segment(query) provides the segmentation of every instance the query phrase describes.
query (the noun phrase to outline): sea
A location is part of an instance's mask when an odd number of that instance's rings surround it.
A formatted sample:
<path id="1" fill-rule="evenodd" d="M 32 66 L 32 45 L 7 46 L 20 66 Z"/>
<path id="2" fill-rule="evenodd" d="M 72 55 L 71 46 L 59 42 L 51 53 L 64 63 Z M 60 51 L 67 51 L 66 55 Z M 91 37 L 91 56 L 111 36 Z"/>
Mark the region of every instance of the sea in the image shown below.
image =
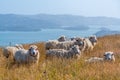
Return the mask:
<path id="1" fill-rule="evenodd" d="M 69 38 L 72 37 L 87 37 L 94 34 L 99 31 L 100 31 L 100 27 L 91 26 L 89 30 L 82 30 L 84 31 L 78 30 L 71 30 L 55 29 L 43 29 L 40 31 L 27 31 L 29 32 L 25 31 L 27 32 L 23 31 L 25 32 L 21 31 L 0 31 L 0 45 L 1 47 L 5 46 L 9 46 L 9 45 L 11 46 L 17 44 L 26 44 L 40 42 L 45 42 L 45 41 L 58 39 L 61 35 L 64 35 Z M 110 27 L 112 29 L 116 27 Z"/>

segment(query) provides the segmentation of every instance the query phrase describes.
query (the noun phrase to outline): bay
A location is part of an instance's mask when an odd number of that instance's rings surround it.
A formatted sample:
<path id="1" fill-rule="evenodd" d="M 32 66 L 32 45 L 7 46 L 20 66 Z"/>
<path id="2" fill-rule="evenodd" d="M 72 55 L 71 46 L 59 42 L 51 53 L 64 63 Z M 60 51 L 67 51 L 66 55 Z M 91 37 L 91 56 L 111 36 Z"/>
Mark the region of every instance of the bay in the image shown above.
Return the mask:
<path id="1" fill-rule="evenodd" d="M 82 37 L 86 37 L 91 35 L 97 32 L 98 30 L 99 32 L 99 28 L 97 28 L 93 27 L 93 28 L 88 29 L 90 30 L 83 31 L 79 30 L 81 31 L 77 30 L 70 30 L 56 29 L 43 29 L 42 31 L 30 32 L 14 32 L 16 31 L 12 32 L 11 31 L 7 31 L 3 32 L 5 31 L 0 31 L 0 46 L 5 46 L 19 44 L 33 43 L 38 42 L 46 41 L 50 40 L 57 39 L 59 36 L 64 35 L 68 37 L 73 37 L 77 36 Z"/>

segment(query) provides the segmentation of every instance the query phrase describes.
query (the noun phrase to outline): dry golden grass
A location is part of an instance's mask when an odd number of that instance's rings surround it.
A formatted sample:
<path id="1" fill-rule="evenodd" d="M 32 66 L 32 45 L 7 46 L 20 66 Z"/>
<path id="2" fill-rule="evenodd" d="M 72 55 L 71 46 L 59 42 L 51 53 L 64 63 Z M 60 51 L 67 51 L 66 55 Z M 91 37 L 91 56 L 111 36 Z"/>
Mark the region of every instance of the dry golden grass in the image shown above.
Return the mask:
<path id="1" fill-rule="evenodd" d="M 45 56 L 45 48 L 44 43 L 36 43 L 41 54 L 39 64 L 38 66 L 30 65 L 22 65 L 18 67 L 17 65 L 12 63 L 12 61 L 5 59 L 2 55 L 2 51 L 0 48 L 0 80 L 120 80 L 120 35 L 114 35 L 112 36 L 106 36 L 99 38 L 98 39 L 98 43 L 95 47 L 93 51 L 89 52 L 85 52 L 81 57 L 79 60 L 73 59 L 59 59 L 55 58 L 51 60 L 52 59 L 46 59 Z M 98 56 L 102 57 L 105 51 L 111 51 L 115 52 L 116 62 L 109 62 L 93 63 L 89 64 L 84 62 L 84 60 L 92 56 Z M 27 44 L 23 46 L 26 48 L 27 50 L 30 44 Z"/>

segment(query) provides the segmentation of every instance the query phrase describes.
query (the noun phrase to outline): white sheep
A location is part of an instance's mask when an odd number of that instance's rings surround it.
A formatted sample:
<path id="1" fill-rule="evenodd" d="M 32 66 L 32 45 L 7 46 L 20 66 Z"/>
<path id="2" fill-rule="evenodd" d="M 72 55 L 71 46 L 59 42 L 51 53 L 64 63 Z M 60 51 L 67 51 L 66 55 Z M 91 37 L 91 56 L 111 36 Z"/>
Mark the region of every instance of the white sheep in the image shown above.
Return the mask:
<path id="1" fill-rule="evenodd" d="M 54 56 L 64 58 L 70 58 L 75 57 L 79 58 L 81 53 L 80 49 L 79 51 L 79 46 L 78 45 L 74 45 L 74 46 L 69 49 L 70 50 L 60 49 L 53 49 L 47 50 L 46 55 L 47 57 L 52 56 L 53 57 Z"/>
<path id="2" fill-rule="evenodd" d="M 54 49 L 59 42 L 58 40 L 50 40 L 45 43 L 46 49 Z"/>
<path id="3" fill-rule="evenodd" d="M 37 46 L 35 45 L 31 45 L 29 49 L 28 50 L 24 49 L 18 50 L 15 54 L 14 59 L 16 63 L 37 63 L 37 65 L 39 60 L 40 54 L 38 50 L 37 51 Z"/>
<path id="4" fill-rule="evenodd" d="M 109 51 L 110 52 L 106 52 L 105 51 L 104 56 L 103 58 L 97 57 L 92 57 L 87 60 L 84 61 L 86 62 L 90 62 L 88 63 L 97 62 L 110 61 L 116 62 L 115 61 L 115 57 L 113 52 Z"/>
<path id="5" fill-rule="evenodd" d="M 95 35 L 91 36 L 89 38 L 85 38 L 84 40 L 86 45 L 85 44 L 86 48 L 85 46 L 86 50 L 85 48 L 86 51 L 90 50 L 94 50 L 93 49 L 97 42 L 97 39 Z"/>
<path id="6" fill-rule="evenodd" d="M 21 44 L 17 44 L 14 46 L 8 46 L 3 48 L 3 56 L 5 56 L 7 58 L 11 57 L 12 59 L 16 51 L 18 51 L 20 49 L 24 49 L 22 45 Z"/>
<path id="7" fill-rule="evenodd" d="M 56 40 L 52 40 L 54 41 L 50 41 L 46 42 L 46 48 L 47 50 L 52 49 L 64 49 L 69 50 L 72 46 L 77 45 L 81 45 L 81 41 L 79 40 L 68 41 L 60 42 Z"/>

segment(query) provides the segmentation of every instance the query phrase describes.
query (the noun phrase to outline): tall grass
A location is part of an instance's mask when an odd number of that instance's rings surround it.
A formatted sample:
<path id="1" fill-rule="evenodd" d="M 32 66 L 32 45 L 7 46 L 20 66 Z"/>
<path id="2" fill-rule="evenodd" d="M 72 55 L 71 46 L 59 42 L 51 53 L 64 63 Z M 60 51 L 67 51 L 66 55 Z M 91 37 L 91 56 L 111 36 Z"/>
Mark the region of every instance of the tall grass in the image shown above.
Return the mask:
<path id="1" fill-rule="evenodd" d="M 106 36 L 98 38 L 98 43 L 95 47 L 93 51 L 89 52 L 84 52 L 79 60 L 73 59 L 59 59 L 55 58 L 51 59 L 46 59 L 45 54 L 45 48 L 44 43 L 36 43 L 41 54 L 40 57 L 39 65 L 38 66 L 34 65 L 25 65 L 17 66 L 17 65 L 12 63 L 12 60 L 8 60 L 2 56 L 2 51 L 0 48 L 0 80 L 120 80 L 120 35 L 115 35 L 111 36 Z M 115 52 L 116 62 L 105 62 L 93 63 L 89 64 L 84 62 L 84 60 L 92 56 L 94 56 L 103 57 L 103 53 L 106 51 L 111 51 Z M 28 49 L 30 44 L 27 44 L 23 46 L 26 47 L 24 48 Z"/>

